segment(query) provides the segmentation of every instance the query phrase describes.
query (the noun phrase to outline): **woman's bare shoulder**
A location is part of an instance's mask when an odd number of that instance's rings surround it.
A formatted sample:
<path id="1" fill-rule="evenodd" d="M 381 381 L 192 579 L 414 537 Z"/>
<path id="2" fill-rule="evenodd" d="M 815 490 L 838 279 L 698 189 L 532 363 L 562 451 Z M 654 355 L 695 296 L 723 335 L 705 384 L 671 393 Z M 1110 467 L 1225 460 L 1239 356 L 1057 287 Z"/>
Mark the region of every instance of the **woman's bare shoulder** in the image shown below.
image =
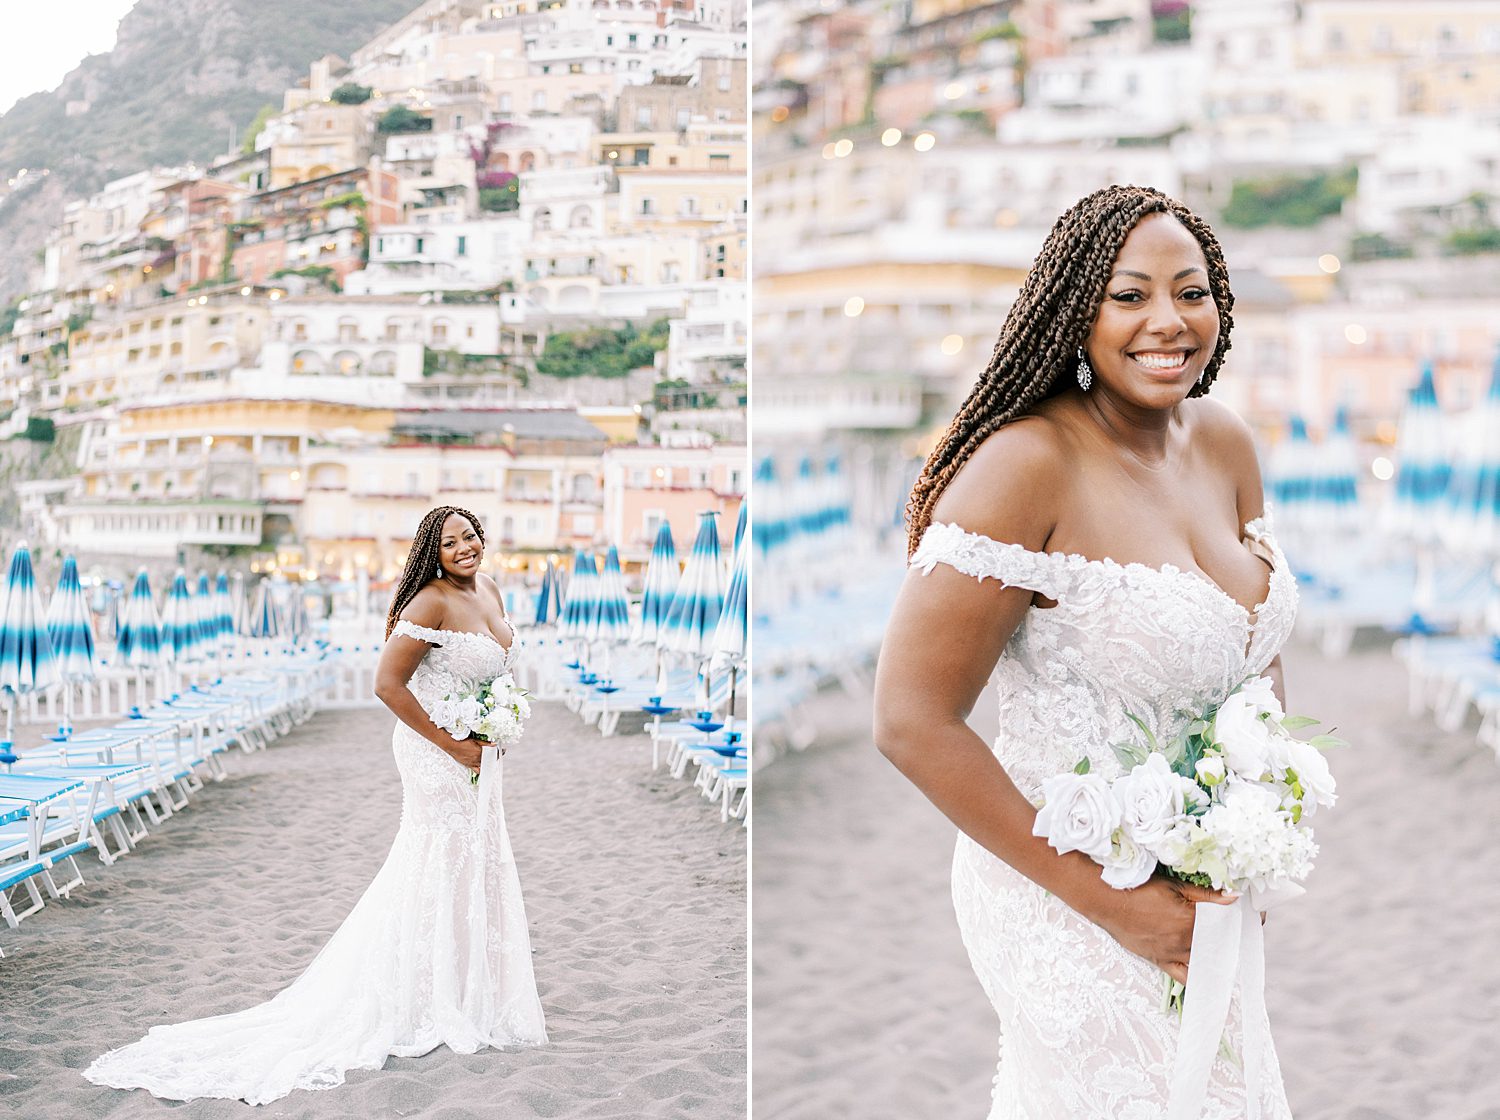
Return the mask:
<path id="1" fill-rule="evenodd" d="M 432 584 L 428 584 L 420 589 L 401 611 L 399 618 L 429 629 L 442 629 L 446 618 L 446 597 L 440 589 Z"/>
<path id="2" fill-rule="evenodd" d="M 984 440 L 950 482 L 934 507 L 934 521 L 952 522 L 996 540 L 1016 543 L 1040 551 L 1058 521 L 1063 480 L 1067 477 L 1068 438 L 1064 423 L 1047 411 L 1008 422 Z"/>
<path id="3" fill-rule="evenodd" d="M 1253 430 L 1241 416 L 1226 404 L 1205 397 L 1185 401 L 1185 418 L 1190 425 L 1190 436 L 1197 457 L 1213 469 L 1222 472 L 1234 487 L 1243 522 L 1263 513 L 1262 479 Z"/>

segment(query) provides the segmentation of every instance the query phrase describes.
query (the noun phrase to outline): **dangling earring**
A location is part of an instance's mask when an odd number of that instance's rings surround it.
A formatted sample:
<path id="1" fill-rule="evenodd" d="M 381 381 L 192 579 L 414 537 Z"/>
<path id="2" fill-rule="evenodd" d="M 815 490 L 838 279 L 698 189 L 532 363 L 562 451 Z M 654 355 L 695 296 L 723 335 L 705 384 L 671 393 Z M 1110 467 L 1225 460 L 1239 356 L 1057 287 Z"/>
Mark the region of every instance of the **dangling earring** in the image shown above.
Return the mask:
<path id="1" fill-rule="evenodd" d="M 443 578 L 443 570 L 439 564 L 436 573 L 436 578 L 440 579 Z"/>
<path id="2" fill-rule="evenodd" d="M 1077 356 L 1079 363 L 1076 376 L 1080 388 L 1086 392 L 1090 389 L 1093 378 L 1093 372 L 1085 354 L 1084 349 L 1080 346 L 1077 351 Z"/>

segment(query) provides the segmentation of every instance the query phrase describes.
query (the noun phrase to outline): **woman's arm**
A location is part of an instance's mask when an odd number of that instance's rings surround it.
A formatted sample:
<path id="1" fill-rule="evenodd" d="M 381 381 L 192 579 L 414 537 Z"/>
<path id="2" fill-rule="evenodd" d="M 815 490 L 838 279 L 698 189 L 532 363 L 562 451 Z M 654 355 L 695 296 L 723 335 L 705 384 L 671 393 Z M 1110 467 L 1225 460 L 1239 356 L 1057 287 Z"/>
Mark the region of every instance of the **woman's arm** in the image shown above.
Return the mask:
<path id="1" fill-rule="evenodd" d="M 1157 878 L 1132 891 L 1116 891 L 1103 882 L 1100 866 L 1082 853 L 1059 854 L 1031 831 L 1037 811 L 1018 790 L 987 745 L 965 722 L 1013 631 L 1032 606 L 1032 591 L 973 578 L 940 563 L 930 574 L 909 573 L 894 608 L 878 665 L 875 695 L 875 738 L 878 747 L 940 810 L 977 843 L 1105 929 L 1126 947 L 1185 981 L 1195 901 L 1226 901 L 1215 893 Z M 1059 449 L 1040 425 L 1015 424 L 990 437 L 948 487 L 938 505 L 937 519 L 1042 552 L 1053 527 L 1059 486 L 1068 473 Z"/>
<path id="2" fill-rule="evenodd" d="M 393 634 L 386 642 L 376 669 L 373 692 L 403 724 L 443 750 L 467 768 L 478 771 L 482 749 L 473 740 L 459 740 L 433 722 L 409 688 L 408 682 L 430 647 L 428 643 L 402 634 Z M 430 629 L 440 629 L 444 620 L 440 597 L 423 589 L 402 612 L 401 618 Z"/>

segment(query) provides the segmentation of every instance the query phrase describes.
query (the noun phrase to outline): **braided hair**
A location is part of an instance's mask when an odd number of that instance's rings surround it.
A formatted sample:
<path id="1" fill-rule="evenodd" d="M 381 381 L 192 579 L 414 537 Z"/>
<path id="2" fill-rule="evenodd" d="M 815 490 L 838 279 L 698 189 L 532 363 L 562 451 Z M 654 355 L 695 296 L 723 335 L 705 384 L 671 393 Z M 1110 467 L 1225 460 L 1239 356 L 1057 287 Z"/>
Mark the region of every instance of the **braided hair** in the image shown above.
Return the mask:
<path id="1" fill-rule="evenodd" d="M 1192 234 L 1203 251 L 1220 327 L 1216 346 L 1200 380 L 1187 394 L 1193 398 L 1209 391 L 1230 345 L 1233 298 L 1222 250 L 1210 227 L 1181 203 L 1150 187 L 1114 185 L 1089 194 L 1064 213 L 1051 230 L 1006 318 L 989 363 L 925 465 L 907 503 L 908 553 L 914 552 L 943 490 L 984 440 L 1002 426 L 1027 413 L 1041 400 L 1064 392 L 1078 370 L 1077 354 L 1093 326 L 1111 271 L 1126 238 L 1143 217 L 1152 213 L 1170 213 Z"/>
<path id="2" fill-rule="evenodd" d="M 400 579 L 392 599 L 386 622 L 386 638 L 390 635 L 405 608 L 423 587 L 436 578 L 440 565 L 442 527 L 449 516 L 456 514 L 468 519 L 483 545 L 485 533 L 479 520 L 470 510 L 453 506 L 439 506 L 426 514 L 418 526 Z"/>

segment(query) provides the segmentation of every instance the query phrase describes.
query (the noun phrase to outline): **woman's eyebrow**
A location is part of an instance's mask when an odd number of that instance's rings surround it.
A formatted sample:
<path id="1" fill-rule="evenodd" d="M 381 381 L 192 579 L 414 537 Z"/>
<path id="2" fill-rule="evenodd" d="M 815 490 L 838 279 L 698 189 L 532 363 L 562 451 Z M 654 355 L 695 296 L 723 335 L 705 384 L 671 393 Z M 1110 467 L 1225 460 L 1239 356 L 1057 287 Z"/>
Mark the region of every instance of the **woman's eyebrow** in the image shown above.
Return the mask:
<path id="1" fill-rule="evenodd" d="M 1150 275 L 1131 270 L 1119 269 L 1111 274 L 1111 279 L 1117 276 L 1129 276 L 1149 282 L 1153 279 Z M 1198 266 L 1191 266 L 1180 271 L 1173 277 L 1173 281 L 1179 280 L 1195 272 L 1205 272 Z"/>

